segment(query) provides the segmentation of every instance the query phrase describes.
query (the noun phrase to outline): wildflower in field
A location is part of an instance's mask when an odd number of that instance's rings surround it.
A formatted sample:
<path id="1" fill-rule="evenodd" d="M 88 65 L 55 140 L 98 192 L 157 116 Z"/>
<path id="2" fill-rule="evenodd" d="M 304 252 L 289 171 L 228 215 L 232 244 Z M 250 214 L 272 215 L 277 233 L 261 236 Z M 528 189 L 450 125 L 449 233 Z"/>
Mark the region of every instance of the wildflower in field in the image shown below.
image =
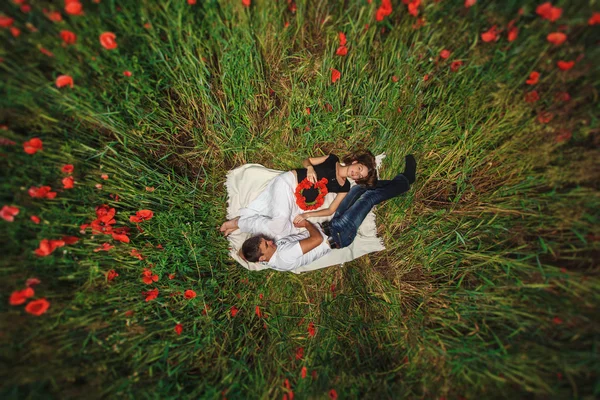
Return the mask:
<path id="1" fill-rule="evenodd" d="M 430 74 L 426 74 L 425 76 L 424 74 L 423 81 L 428 81 L 430 78 Z"/>
<path id="2" fill-rule="evenodd" d="M 69 176 L 62 179 L 62 182 L 64 189 L 72 189 L 74 186 L 74 178 L 71 176 Z"/>
<path id="3" fill-rule="evenodd" d="M 195 5 L 197 1 L 198 0 L 187 0 L 187 3 L 190 5 Z"/>
<path id="4" fill-rule="evenodd" d="M 112 269 L 108 271 L 107 270 L 106 277 L 107 281 L 109 282 L 113 280 L 114 279 L 120 275 L 113 269 Z"/>
<path id="5" fill-rule="evenodd" d="M 126 70 L 123 73 L 123 75 L 126 77 L 131 77 L 132 75 L 132 73 L 130 71 Z"/>
<path id="6" fill-rule="evenodd" d="M 484 42 L 488 42 L 495 41 L 498 39 L 498 33 L 496 28 L 496 24 L 487 31 L 481 34 L 481 38 Z"/>
<path id="7" fill-rule="evenodd" d="M 235 317 L 239 311 L 238 307 L 232 306 L 230 310 L 230 313 L 231 317 Z"/>
<path id="8" fill-rule="evenodd" d="M 57 193 L 51 191 L 51 187 L 49 186 L 42 186 L 38 188 L 39 187 L 32 186 L 28 191 L 29 195 L 33 198 L 42 198 L 53 199 L 56 197 Z"/>
<path id="9" fill-rule="evenodd" d="M 3 28 L 8 28 L 13 25 L 15 19 L 4 15 L 0 15 L 0 27 Z"/>
<path id="10" fill-rule="evenodd" d="M 301 377 L 302 379 L 306 378 L 307 374 L 307 369 L 304 365 L 301 370 Z"/>
<path id="11" fill-rule="evenodd" d="M 310 322 L 307 329 L 310 336 L 313 337 L 315 336 L 315 327 L 313 322 Z"/>
<path id="12" fill-rule="evenodd" d="M 74 1 L 72 0 L 70 1 L 66 1 L 65 7 L 65 11 L 67 14 L 74 15 L 83 15 L 83 8 L 82 4 L 78 1 Z"/>
<path id="13" fill-rule="evenodd" d="M 56 250 L 56 249 L 65 245 L 65 242 L 61 240 L 52 240 L 44 239 L 40 241 L 39 248 L 34 251 L 37 256 L 44 257 L 49 255 Z"/>
<path id="14" fill-rule="evenodd" d="M 557 46 L 560 45 L 566 41 L 567 37 L 567 35 L 561 32 L 554 32 L 547 35 L 547 41 Z"/>
<path id="15" fill-rule="evenodd" d="M 477 0 L 465 0 L 464 5 L 465 8 L 469 8 L 476 4 Z"/>
<path id="16" fill-rule="evenodd" d="M 31 10 L 31 6 L 27 4 L 24 4 L 20 6 L 20 8 L 21 12 L 25 13 L 29 13 Z"/>
<path id="17" fill-rule="evenodd" d="M 54 54 L 50 51 L 46 49 L 45 48 L 40 46 L 39 48 L 40 52 L 41 52 L 45 55 L 49 57 L 54 57 Z"/>
<path id="18" fill-rule="evenodd" d="M 242 0 L 242 5 L 246 7 L 250 7 L 251 5 L 251 0 Z"/>
<path id="19" fill-rule="evenodd" d="M 407 5 L 408 11 L 412 16 L 417 17 L 419 12 L 418 7 L 420 6 L 421 0 L 410 0 Z"/>
<path id="20" fill-rule="evenodd" d="M 139 210 L 141 211 L 137 211 L 135 216 L 130 216 L 130 221 L 135 223 L 139 223 L 148 220 L 152 219 L 154 213 L 150 210 Z"/>
<path id="21" fill-rule="evenodd" d="M 563 320 L 562 319 L 558 317 L 554 317 L 552 320 L 552 323 L 556 325 L 560 325 L 563 324 Z"/>
<path id="22" fill-rule="evenodd" d="M 53 22 L 61 22 L 62 20 L 62 16 L 59 11 L 54 11 L 50 12 L 45 9 L 43 11 L 47 18 Z"/>
<path id="23" fill-rule="evenodd" d="M 116 36 L 114 33 L 110 32 L 103 32 L 99 37 L 100 42 L 103 47 L 109 50 L 111 50 L 117 48 Z"/>
<path id="24" fill-rule="evenodd" d="M 26 286 L 29 287 L 34 286 L 41 283 L 41 281 L 37 278 L 28 278 L 26 281 Z"/>
<path id="25" fill-rule="evenodd" d="M 14 306 L 24 304 L 27 300 L 28 298 L 33 297 L 35 293 L 33 289 L 29 287 L 25 288 L 25 289 L 12 292 L 9 299 L 9 304 Z"/>
<path id="26" fill-rule="evenodd" d="M 210 306 L 207 304 L 205 304 L 203 309 L 201 313 L 203 314 L 201 315 L 207 315 L 210 310 Z"/>
<path id="27" fill-rule="evenodd" d="M 91 222 L 92 232 L 98 233 L 111 234 L 113 230 L 113 226 L 116 222 L 114 216 L 117 211 L 113 208 L 109 208 L 105 205 L 99 207 L 97 207 L 96 210 L 97 219 Z"/>
<path id="28" fill-rule="evenodd" d="M 130 255 L 139 259 L 140 260 L 144 260 L 144 259 L 143 255 L 135 248 L 131 250 Z"/>
<path id="29" fill-rule="evenodd" d="M 192 299 L 196 297 L 197 296 L 195 291 L 193 290 L 187 289 L 189 290 L 185 290 L 184 295 L 185 298 L 188 299 Z"/>
<path id="30" fill-rule="evenodd" d="M 175 325 L 174 331 L 178 334 L 176 335 L 181 335 L 181 334 L 183 330 L 183 325 L 179 323 Z M 189 3 L 190 0 L 188 0 Z"/>
<path id="31" fill-rule="evenodd" d="M 261 311 L 259 306 L 257 306 L 259 305 L 255 306 L 255 314 L 258 315 L 256 316 L 260 318 L 261 316 Z"/>
<path id="32" fill-rule="evenodd" d="M 73 78 L 71 76 L 67 75 L 61 75 L 56 78 L 56 82 L 55 83 L 57 88 L 61 88 L 68 85 L 71 88 L 73 88 L 74 84 Z"/>
<path id="33" fill-rule="evenodd" d="M 23 145 L 25 153 L 30 154 L 34 154 L 38 151 L 43 150 L 43 142 L 38 138 L 33 138 L 23 143 Z"/>
<path id="34" fill-rule="evenodd" d="M 337 400 L 338 396 L 336 391 L 334 390 L 336 389 L 331 389 L 328 394 L 330 399 L 333 400 Z"/>
<path id="35" fill-rule="evenodd" d="M 347 55 L 348 50 L 346 46 L 339 46 L 337 50 L 336 51 L 336 55 L 340 56 L 344 56 Z"/>
<path id="36" fill-rule="evenodd" d="M 535 90 L 525 93 L 524 100 L 529 103 L 534 103 L 538 101 L 539 99 L 539 95 L 537 91 Z"/>
<path id="37" fill-rule="evenodd" d="M 21 30 L 19 28 L 15 27 L 11 27 L 9 28 L 12 35 L 12 36 L 16 38 L 16 37 L 20 36 L 21 32 Z"/>
<path id="38" fill-rule="evenodd" d="M 381 22 L 385 17 L 390 15 L 392 11 L 392 5 L 391 0 L 382 0 L 380 7 L 377 9 L 376 16 L 376 21 Z"/>
<path id="39" fill-rule="evenodd" d="M 545 111 L 543 111 L 538 114 L 538 121 L 543 124 L 547 124 L 548 123 L 553 119 L 554 115 L 552 113 Z"/>
<path id="40" fill-rule="evenodd" d="M 508 30 L 507 37 L 508 41 L 511 42 L 517 39 L 519 30 L 518 29 L 518 28 L 513 26 Z"/>
<path id="41" fill-rule="evenodd" d="M 341 75 L 340 71 L 336 70 L 338 69 L 331 68 L 331 82 L 334 83 L 338 80 L 340 79 Z"/>
<path id="42" fill-rule="evenodd" d="M 562 14 L 562 9 L 557 7 L 552 6 L 551 2 L 546 2 L 541 4 L 536 8 L 536 12 L 539 16 L 552 22 L 556 21 Z"/>
<path id="43" fill-rule="evenodd" d="M 575 61 L 565 61 L 561 60 L 557 62 L 557 64 L 558 68 L 563 71 L 567 71 L 574 67 L 575 63 Z"/>
<path id="44" fill-rule="evenodd" d="M 567 130 L 562 130 L 555 138 L 555 142 L 558 143 L 560 143 L 568 141 L 571 139 L 572 135 L 571 131 Z M 567 271 L 562 271 L 565 268 L 561 269 L 562 273 Z"/>
<path id="45" fill-rule="evenodd" d="M 449 50 L 445 49 L 444 49 L 440 52 L 440 56 L 442 59 L 446 59 L 450 57 L 451 53 Z"/>
<path id="46" fill-rule="evenodd" d="M 156 282 L 159 280 L 159 276 L 155 274 L 153 274 L 151 270 L 147 268 L 144 268 L 142 275 L 142 279 L 145 284 L 153 284 L 151 283 Z"/>
<path id="47" fill-rule="evenodd" d="M 111 234 L 112 238 L 117 241 L 125 243 L 130 243 L 130 239 L 127 234 L 128 233 L 121 233 L 117 230 L 121 228 L 115 228 Z"/>
<path id="48" fill-rule="evenodd" d="M 588 25 L 591 25 L 589 26 L 600 24 L 600 12 L 594 12 L 588 21 Z"/>
<path id="49" fill-rule="evenodd" d="M 79 240 L 79 238 L 75 236 L 71 236 L 65 235 L 60 239 L 66 244 L 64 245 L 69 245 L 77 243 Z"/>
<path id="50" fill-rule="evenodd" d="M 30 220 L 36 224 L 38 224 L 42 221 L 41 220 L 38 216 L 34 215 L 33 214 L 30 218 Z"/>
<path id="51" fill-rule="evenodd" d="M 459 69 L 463 64 L 463 62 L 459 60 L 456 60 L 452 62 L 450 66 L 451 71 L 455 72 L 459 70 Z"/>
<path id="52" fill-rule="evenodd" d="M 298 347 L 296 351 L 296 360 L 301 360 L 303 358 L 304 354 L 304 348 L 302 347 Z"/>
<path id="53" fill-rule="evenodd" d="M 0 217 L 5 220 L 9 222 L 13 222 L 14 221 L 14 217 L 19 214 L 19 210 L 17 207 L 13 206 L 4 205 L 0 211 Z"/>
<path id="54" fill-rule="evenodd" d="M 37 316 L 39 316 L 43 314 L 47 311 L 50 306 L 50 304 L 45 298 L 41 298 L 43 299 L 40 299 L 29 302 L 25 308 L 25 311 L 30 314 Z"/>
<path id="55" fill-rule="evenodd" d="M 71 31 L 65 30 L 61 30 L 60 32 L 60 36 L 63 41 L 64 45 L 70 45 L 75 43 L 77 39 L 77 38 L 76 34 Z"/>
<path id="56" fill-rule="evenodd" d="M 142 293 L 145 295 L 145 301 L 147 302 L 156 299 L 158 296 L 159 292 L 160 291 L 156 288 L 150 291 Z"/>
<path id="57" fill-rule="evenodd" d="M 569 93 L 567 92 L 557 92 L 555 96 L 555 100 L 558 101 L 566 102 L 570 101 L 571 97 Z"/>
<path id="58" fill-rule="evenodd" d="M 145 189 L 146 191 L 150 192 L 154 192 L 155 190 L 155 188 L 154 187 L 150 187 L 146 186 Z"/>
<path id="59" fill-rule="evenodd" d="M 103 185 L 101 184 L 96 184 L 95 187 L 96 189 L 101 190 L 103 189 Z"/>
<path id="60" fill-rule="evenodd" d="M 113 248 L 114 248 L 114 246 L 109 244 L 110 243 L 103 243 L 101 246 L 95 249 L 94 248 L 94 252 L 104 251 L 108 251 Z"/>
<path id="61" fill-rule="evenodd" d="M 101 174 L 101 179 L 106 180 L 110 179 L 109 178 L 109 175 L 107 174 Z"/>
<path id="62" fill-rule="evenodd" d="M 534 85 L 538 83 L 540 75 L 539 72 L 535 71 L 534 71 L 530 73 L 529 77 L 530 78 L 526 80 L 526 84 L 530 85 Z"/>
<path id="63" fill-rule="evenodd" d="M 61 172 L 68 174 L 69 174 L 73 173 L 74 169 L 74 166 L 71 164 L 66 164 L 61 167 Z"/>

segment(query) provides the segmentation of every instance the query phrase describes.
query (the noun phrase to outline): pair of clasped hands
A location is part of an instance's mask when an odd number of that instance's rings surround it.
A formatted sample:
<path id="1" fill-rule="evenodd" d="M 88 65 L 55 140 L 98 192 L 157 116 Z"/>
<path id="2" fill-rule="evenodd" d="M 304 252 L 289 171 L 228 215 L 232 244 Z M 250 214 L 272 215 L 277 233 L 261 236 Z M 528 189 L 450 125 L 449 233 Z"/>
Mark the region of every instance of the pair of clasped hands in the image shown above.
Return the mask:
<path id="1" fill-rule="evenodd" d="M 304 223 L 309 216 L 308 213 L 304 213 L 296 216 L 293 221 L 294 225 L 294 226 L 298 228 L 305 227 L 306 224 Z M 310 166 L 306 168 L 307 170 L 307 178 L 313 185 L 316 184 L 317 180 L 317 175 L 314 169 L 314 167 Z"/>

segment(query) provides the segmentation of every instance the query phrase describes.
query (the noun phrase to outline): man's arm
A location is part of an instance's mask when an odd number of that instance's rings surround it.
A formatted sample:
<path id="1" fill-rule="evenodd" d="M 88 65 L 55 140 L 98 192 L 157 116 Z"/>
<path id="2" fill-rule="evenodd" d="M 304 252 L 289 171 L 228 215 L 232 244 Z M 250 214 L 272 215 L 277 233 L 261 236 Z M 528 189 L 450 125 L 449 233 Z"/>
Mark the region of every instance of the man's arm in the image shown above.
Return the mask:
<path id="1" fill-rule="evenodd" d="M 300 241 L 299 243 L 301 247 L 302 254 L 305 254 L 317 247 L 323 242 L 323 237 L 317 228 L 310 222 L 306 220 L 303 220 L 298 223 L 294 223 L 294 226 L 298 227 L 302 227 L 306 228 L 309 233 L 309 237 Z"/>

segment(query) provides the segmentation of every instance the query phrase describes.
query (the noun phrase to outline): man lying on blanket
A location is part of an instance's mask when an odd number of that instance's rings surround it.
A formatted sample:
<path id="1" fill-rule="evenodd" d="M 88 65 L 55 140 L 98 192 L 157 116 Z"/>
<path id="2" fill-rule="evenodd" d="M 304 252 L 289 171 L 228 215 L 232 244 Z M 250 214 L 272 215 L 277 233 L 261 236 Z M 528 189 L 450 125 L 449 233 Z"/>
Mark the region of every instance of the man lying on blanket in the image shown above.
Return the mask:
<path id="1" fill-rule="evenodd" d="M 407 155 L 405 171 L 391 180 L 380 180 L 372 190 L 359 185 L 354 186 L 340 204 L 332 220 L 328 223 L 323 223 L 319 228 L 305 219 L 294 223 L 295 228 L 305 228 L 305 231 L 283 237 L 276 241 L 267 235 L 262 234 L 256 235 L 246 240 L 243 244 L 239 254 L 245 260 L 251 262 L 263 262 L 273 269 L 283 271 L 291 271 L 299 267 L 306 265 L 323 256 L 333 249 L 347 247 L 354 241 L 361 223 L 374 206 L 384 201 L 398 196 L 408 191 L 411 184 L 415 182 L 416 162 L 412 155 Z M 232 225 L 227 229 L 239 229 L 238 218 L 227 222 Z"/>

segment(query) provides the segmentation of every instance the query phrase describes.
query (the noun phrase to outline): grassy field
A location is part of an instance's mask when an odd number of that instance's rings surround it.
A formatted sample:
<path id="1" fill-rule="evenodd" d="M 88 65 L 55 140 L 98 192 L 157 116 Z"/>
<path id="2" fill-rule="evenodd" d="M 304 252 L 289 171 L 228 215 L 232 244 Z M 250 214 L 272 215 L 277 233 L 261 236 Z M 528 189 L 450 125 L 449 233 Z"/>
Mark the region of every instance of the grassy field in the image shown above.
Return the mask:
<path id="1" fill-rule="evenodd" d="M 1 291 L 1 398 L 6 399 L 75 398 L 284 398 L 425 398 L 429 399 L 560 398 L 590 399 L 600 397 L 598 344 L 599 260 L 600 241 L 599 72 L 600 6 L 594 1 L 560 1 L 538 8 L 542 1 L 455 1 L 390 2 L 368 1 L 235 1 L 27 1 L 10 0 L 0 4 L 0 149 L 2 226 Z M 406 196 L 385 203 L 376 210 L 378 231 L 387 249 L 350 263 L 300 275 L 271 271 L 249 272 L 228 257 L 228 243 L 217 230 L 226 213 L 225 175 L 229 169 L 251 162 L 282 170 L 298 167 L 304 157 L 344 153 L 361 148 L 388 155 L 379 174 L 388 179 L 403 169 L 404 154 L 414 153 L 419 164 L 416 184 Z M 55 198 L 32 198 L 30 187 L 50 186 Z M 136 224 L 129 219 L 141 210 L 152 210 L 152 218 Z M 51 255 L 45 253 L 43 240 L 58 240 Z M 118 236 L 99 232 L 103 223 L 117 229 Z M 45 298 L 50 308 L 32 315 Z M 114 222 L 100 218 L 114 208 Z M 332 83 L 332 68 L 342 75 Z M 340 31 L 348 41 L 341 50 Z"/>

